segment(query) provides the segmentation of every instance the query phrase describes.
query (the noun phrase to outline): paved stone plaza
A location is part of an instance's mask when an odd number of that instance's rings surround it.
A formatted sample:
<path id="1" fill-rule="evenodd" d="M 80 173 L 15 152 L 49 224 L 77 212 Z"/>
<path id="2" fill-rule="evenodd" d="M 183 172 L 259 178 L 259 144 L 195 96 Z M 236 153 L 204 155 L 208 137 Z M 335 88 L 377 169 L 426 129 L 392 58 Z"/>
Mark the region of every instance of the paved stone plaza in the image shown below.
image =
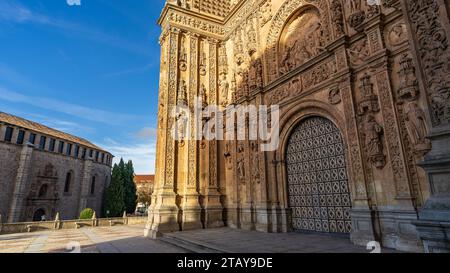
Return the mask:
<path id="1" fill-rule="evenodd" d="M 68 249 L 69 244 L 76 247 L 78 242 L 82 253 L 170 253 L 205 252 L 244 253 L 248 252 L 265 253 L 369 253 L 365 248 L 352 245 L 348 239 L 343 237 L 335 237 L 327 235 L 293 233 L 281 234 L 270 234 L 251 231 L 238 230 L 227 228 L 181 232 L 172 233 L 158 240 L 147 239 L 143 237 L 144 226 L 115 226 L 117 227 L 85 228 L 69 230 L 51 231 L 5 235 L 0 235 L 0 253 L 67 253 L 75 250 Z M 384 248 L 381 252 L 393 252 Z"/>

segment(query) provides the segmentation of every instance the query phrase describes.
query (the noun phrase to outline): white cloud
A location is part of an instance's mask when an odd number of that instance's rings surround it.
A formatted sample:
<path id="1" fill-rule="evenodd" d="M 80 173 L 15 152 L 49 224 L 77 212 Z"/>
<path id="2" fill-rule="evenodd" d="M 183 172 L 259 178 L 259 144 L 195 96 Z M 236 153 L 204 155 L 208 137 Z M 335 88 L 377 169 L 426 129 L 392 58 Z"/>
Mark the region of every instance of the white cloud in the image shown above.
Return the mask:
<path id="1" fill-rule="evenodd" d="M 112 112 L 95 109 L 49 98 L 27 96 L 20 93 L 9 90 L 0 86 L 0 99 L 3 100 L 18 103 L 23 103 L 44 109 L 58 112 L 84 119 L 114 125 L 127 122 L 140 118 L 140 117 L 131 115 Z"/>
<path id="2" fill-rule="evenodd" d="M 156 146 L 156 142 L 151 139 L 145 142 L 141 142 L 130 144 L 118 144 L 120 143 L 111 144 L 111 140 L 106 140 L 104 144 L 97 144 L 102 148 L 110 152 L 115 156 L 114 163 L 118 163 L 122 157 L 125 161 L 132 160 L 135 170 L 135 174 L 154 174 L 155 166 Z"/>
<path id="3" fill-rule="evenodd" d="M 81 0 L 66 0 L 67 4 L 70 6 L 81 6 Z"/>
<path id="4" fill-rule="evenodd" d="M 116 35 L 106 33 L 92 27 L 69 21 L 51 17 L 33 11 L 19 4 L 2 1 L 0 1 L 0 20 L 20 24 L 29 23 L 33 23 L 51 27 L 62 30 L 66 34 L 72 37 L 76 34 L 83 38 L 115 47 L 123 49 L 130 52 L 142 55 L 151 56 L 151 53 L 149 47 L 139 44 L 133 43 Z"/>
<path id="5" fill-rule="evenodd" d="M 139 138 L 146 139 L 156 138 L 157 134 L 157 129 L 155 128 L 148 127 L 144 127 L 144 128 L 134 134 L 135 136 Z"/>

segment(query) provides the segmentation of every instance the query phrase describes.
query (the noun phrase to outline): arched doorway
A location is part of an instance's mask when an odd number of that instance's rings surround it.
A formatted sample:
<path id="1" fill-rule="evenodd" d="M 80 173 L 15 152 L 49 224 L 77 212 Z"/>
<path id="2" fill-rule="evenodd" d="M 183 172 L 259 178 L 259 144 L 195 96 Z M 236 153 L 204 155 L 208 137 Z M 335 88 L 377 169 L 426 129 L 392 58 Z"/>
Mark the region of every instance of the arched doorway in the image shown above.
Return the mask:
<path id="1" fill-rule="evenodd" d="M 43 209 L 40 209 L 36 210 L 33 216 L 33 221 L 35 222 L 42 221 L 42 216 L 46 215 L 45 210 Z"/>
<path id="2" fill-rule="evenodd" d="M 299 123 L 292 132 L 288 140 L 285 157 L 288 187 L 289 203 L 292 213 L 292 222 L 294 230 L 301 230 L 332 233 L 351 233 L 351 220 L 350 215 L 351 203 L 346 166 L 344 144 L 340 131 L 330 120 L 320 117 L 310 117 Z"/>

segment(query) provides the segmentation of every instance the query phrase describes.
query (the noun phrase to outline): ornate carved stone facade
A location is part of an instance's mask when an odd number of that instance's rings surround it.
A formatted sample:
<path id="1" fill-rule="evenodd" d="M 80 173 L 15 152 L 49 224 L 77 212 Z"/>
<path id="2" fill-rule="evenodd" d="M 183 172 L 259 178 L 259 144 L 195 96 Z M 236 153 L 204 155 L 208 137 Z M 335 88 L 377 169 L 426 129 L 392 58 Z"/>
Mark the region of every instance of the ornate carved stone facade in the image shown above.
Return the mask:
<path id="1" fill-rule="evenodd" d="M 425 205 L 434 200 L 430 187 L 446 198 L 450 195 L 448 163 L 450 158 L 450 147 L 438 152 L 450 140 L 450 26 L 447 0 L 384 0 L 381 5 L 369 5 L 376 0 L 247 0 L 247 1 L 168 1 L 159 21 L 163 29 L 160 41 L 162 50 L 156 186 L 147 231 L 152 237 L 160 232 L 225 225 L 268 232 L 287 232 L 296 229 L 349 233 L 355 245 L 377 240 L 387 247 L 401 250 L 422 251 L 424 243 L 432 239 L 422 237 L 419 223 L 422 210 L 435 208 Z M 276 151 L 260 152 L 254 140 L 190 140 L 188 146 L 175 141 L 170 132 L 175 120 L 167 110 L 181 99 L 191 107 L 195 95 L 212 105 L 280 105 L 280 144 Z M 433 249 L 425 243 L 425 251 L 441 251 L 447 249 L 438 243 Z M 445 223 L 438 228 L 441 233 L 450 219 L 440 218 Z M 321 151 L 339 140 L 340 145 Z M 445 199 L 444 208 L 450 207 L 449 199 Z M 308 126 L 314 120 L 322 126 Z M 439 160 L 439 173 L 433 160 Z"/>

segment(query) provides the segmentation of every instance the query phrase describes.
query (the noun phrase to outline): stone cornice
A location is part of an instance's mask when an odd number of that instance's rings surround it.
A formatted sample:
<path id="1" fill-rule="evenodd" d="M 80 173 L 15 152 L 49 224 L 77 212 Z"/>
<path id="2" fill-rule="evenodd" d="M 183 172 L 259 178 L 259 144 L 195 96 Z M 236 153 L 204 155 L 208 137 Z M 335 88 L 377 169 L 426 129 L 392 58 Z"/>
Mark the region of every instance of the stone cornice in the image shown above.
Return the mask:
<path id="1" fill-rule="evenodd" d="M 177 26 L 181 28 L 195 32 L 213 36 L 220 39 L 225 39 L 230 36 L 233 31 L 244 21 L 246 20 L 249 15 L 257 10 L 266 0 L 258 0 L 254 3 L 251 1 L 241 1 L 235 6 L 233 8 L 230 13 L 226 18 L 222 19 L 192 10 L 182 8 L 170 3 L 166 3 L 162 11 L 157 23 L 164 28 L 168 24 Z"/>

